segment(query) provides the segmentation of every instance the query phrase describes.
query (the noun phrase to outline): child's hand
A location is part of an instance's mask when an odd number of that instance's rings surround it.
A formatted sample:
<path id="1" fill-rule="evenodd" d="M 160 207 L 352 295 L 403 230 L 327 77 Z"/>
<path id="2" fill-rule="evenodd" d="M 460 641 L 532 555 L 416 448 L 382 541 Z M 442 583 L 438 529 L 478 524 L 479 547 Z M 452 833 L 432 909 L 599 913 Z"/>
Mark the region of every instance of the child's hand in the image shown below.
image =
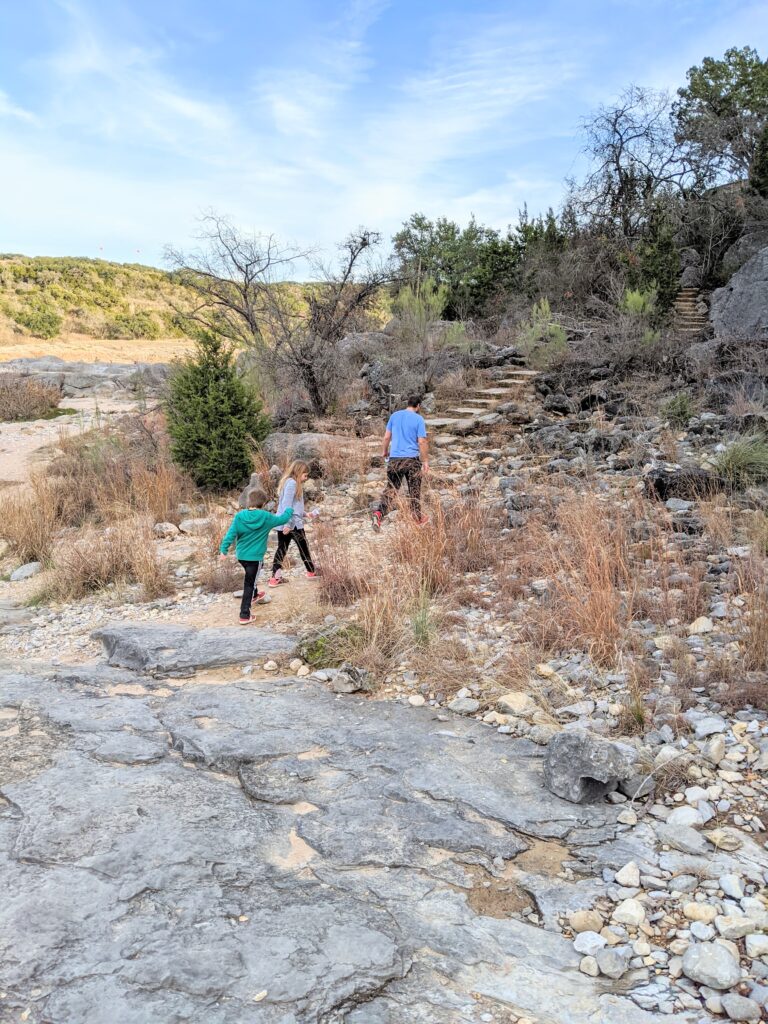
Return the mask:
<path id="1" fill-rule="evenodd" d="M 282 530 L 283 534 L 290 534 L 291 530 L 291 526 L 285 525 Z"/>
<path id="2" fill-rule="evenodd" d="M 219 556 L 219 560 L 222 561 L 226 561 L 227 557 L 227 555 L 223 553 L 220 553 Z"/>

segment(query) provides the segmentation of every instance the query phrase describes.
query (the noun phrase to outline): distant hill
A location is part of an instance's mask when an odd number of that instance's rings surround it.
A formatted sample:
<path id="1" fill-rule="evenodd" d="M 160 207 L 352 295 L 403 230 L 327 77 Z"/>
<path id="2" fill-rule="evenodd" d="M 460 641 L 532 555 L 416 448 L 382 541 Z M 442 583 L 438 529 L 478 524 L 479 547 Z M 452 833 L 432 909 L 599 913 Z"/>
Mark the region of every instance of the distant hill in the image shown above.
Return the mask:
<path id="1" fill-rule="evenodd" d="M 3 254 L 0 258 L 0 335 L 7 343 L 9 334 L 50 340 L 75 334 L 100 339 L 156 339 L 184 337 L 183 327 L 171 303 L 184 303 L 186 291 L 171 274 L 162 270 L 137 264 L 121 264 L 100 260 L 64 257 L 31 257 Z"/>

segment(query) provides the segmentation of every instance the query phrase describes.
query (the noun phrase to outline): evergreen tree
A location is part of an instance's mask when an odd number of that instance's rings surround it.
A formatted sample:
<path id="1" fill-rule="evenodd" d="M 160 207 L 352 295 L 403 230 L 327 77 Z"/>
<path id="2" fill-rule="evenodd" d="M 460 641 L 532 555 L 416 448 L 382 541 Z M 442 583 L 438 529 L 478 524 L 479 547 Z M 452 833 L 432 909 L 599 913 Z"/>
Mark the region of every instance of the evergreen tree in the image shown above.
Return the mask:
<path id="1" fill-rule="evenodd" d="M 768 125 L 766 125 L 759 138 L 750 170 L 750 184 L 754 192 L 763 199 L 768 199 Z"/>
<path id="2" fill-rule="evenodd" d="M 197 340 L 195 353 L 179 365 L 171 377 L 166 407 L 173 458 L 200 486 L 209 489 L 228 489 L 240 485 L 252 471 L 251 447 L 264 439 L 269 430 L 269 420 L 263 413 L 261 404 L 250 391 L 236 370 L 232 348 L 214 333 L 204 332 Z"/>
<path id="3" fill-rule="evenodd" d="M 658 312 L 662 318 L 671 309 L 679 289 L 680 257 L 676 243 L 673 225 L 663 211 L 655 210 L 651 217 L 647 234 L 639 246 L 640 270 L 640 284 L 647 289 L 652 288 L 656 289 Z"/>

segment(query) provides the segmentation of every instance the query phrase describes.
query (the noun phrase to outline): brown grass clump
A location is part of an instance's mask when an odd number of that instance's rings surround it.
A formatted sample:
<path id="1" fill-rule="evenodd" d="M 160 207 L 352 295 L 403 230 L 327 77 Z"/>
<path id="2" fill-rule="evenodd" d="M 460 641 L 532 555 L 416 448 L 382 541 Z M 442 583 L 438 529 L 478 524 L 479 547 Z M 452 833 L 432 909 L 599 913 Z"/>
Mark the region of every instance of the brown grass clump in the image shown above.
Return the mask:
<path id="1" fill-rule="evenodd" d="M 206 514 L 209 524 L 195 553 L 195 557 L 199 568 L 198 581 L 205 591 L 212 593 L 225 593 L 243 589 L 243 571 L 236 559 L 228 558 L 225 562 L 219 559 L 221 541 L 231 523 L 231 516 L 209 509 Z"/>
<path id="2" fill-rule="evenodd" d="M 24 562 L 34 561 L 47 562 L 50 556 L 57 528 L 57 519 L 53 485 L 40 476 L 32 478 L 32 493 L 16 489 L 0 497 L 0 536 L 7 541 L 11 551 Z"/>
<path id="3" fill-rule="evenodd" d="M 50 578 L 44 595 L 49 599 L 74 600 L 111 585 L 141 584 L 144 598 L 149 600 L 170 593 L 172 589 L 166 566 L 158 558 L 148 523 L 138 520 L 122 522 L 104 531 L 88 528 L 75 537 L 61 542 L 54 551 Z"/>
<path id="4" fill-rule="evenodd" d="M 0 373 L 0 421 L 18 421 L 38 419 L 49 415 L 58 408 L 61 398 L 61 391 L 59 387 L 21 375 Z"/>
<path id="5" fill-rule="evenodd" d="M 533 627 L 536 641 L 545 648 L 580 647 L 587 650 L 597 665 L 613 665 L 624 646 L 627 628 L 633 616 L 633 598 L 636 584 L 630 552 L 627 515 L 604 505 L 594 494 L 567 498 L 555 511 L 555 530 L 550 530 L 542 520 L 529 524 L 525 538 L 517 541 L 525 547 L 521 557 L 527 562 L 531 578 L 544 577 L 551 581 L 549 599 L 537 606 Z"/>
<path id="6" fill-rule="evenodd" d="M 745 616 L 745 630 L 742 640 L 742 646 L 744 658 L 744 668 L 748 671 L 768 672 L 768 573 L 764 559 L 753 558 L 747 564 L 744 570 L 742 586 L 748 603 Z"/>
<path id="7" fill-rule="evenodd" d="M 318 581 L 318 589 L 321 596 L 332 606 L 348 607 L 375 587 L 376 567 L 371 555 L 357 556 L 353 554 L 348 543 L 340 537 L 336 530 L 330 524 L 319 522 L 314 529 L 312 543 L 321 572 Z"/>
<path id="8" fill-rule="evenodd" d="M 357 440 L 350 438 L 334 438 L 326 441 L 322 446 L 318 460 L 321 474 L 324 481 L 332 485 L 338 485 L 362 474 L 366 473 L 370 465 L 370 454 L 366 447 Z"/>

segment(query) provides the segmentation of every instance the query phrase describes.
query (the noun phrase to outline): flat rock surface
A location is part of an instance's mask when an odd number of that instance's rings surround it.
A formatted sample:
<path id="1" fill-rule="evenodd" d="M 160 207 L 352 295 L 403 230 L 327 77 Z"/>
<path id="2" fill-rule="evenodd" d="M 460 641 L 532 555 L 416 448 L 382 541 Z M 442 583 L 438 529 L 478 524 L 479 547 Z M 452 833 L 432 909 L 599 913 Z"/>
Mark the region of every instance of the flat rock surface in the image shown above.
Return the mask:
<path id="1" fill-rule="evenodd" d="M 113 623 L 95 630 L 92 636 L 102 642 L 110 665 L 159 675 L 178 676 L 191 675 L 195 670 L 243 663 L 293 651 L 296 639 L 250 625 L 202 629 L 179 625 L 140 623 Z"/>
<path id="2" fill-rule="evenodd" d="M 609 804 L 582 807 L 559 800 L 543 789 L 539 749 L 453 716 L 334 694 L 309 679 L 195 683 L 152 691 L 139 676 L 131 695 L 130 674 L 101 666 L 0 675 L 3 739 L 0 766 L 0 1020 L 48 1024 L 161 1024 L 180 1021 L 220 1024 L 315 1022 L 361 1024 L 508 1020 L 511 1011 L 553 1024 L 644 1024 L 657 1019 L 611 988 L 627 984 L 593 980 L 578 971 L 579 955 L 551 923 L 554 909 L 589 905 L 600 883 L 584 876 L 601 863 L 623 864 L 634 851 Z M 511 901 L 539 912 L 543 927 L 510 916 Z M 564 858 L 577 872 L 570 882 L 556 871 Z"/>

